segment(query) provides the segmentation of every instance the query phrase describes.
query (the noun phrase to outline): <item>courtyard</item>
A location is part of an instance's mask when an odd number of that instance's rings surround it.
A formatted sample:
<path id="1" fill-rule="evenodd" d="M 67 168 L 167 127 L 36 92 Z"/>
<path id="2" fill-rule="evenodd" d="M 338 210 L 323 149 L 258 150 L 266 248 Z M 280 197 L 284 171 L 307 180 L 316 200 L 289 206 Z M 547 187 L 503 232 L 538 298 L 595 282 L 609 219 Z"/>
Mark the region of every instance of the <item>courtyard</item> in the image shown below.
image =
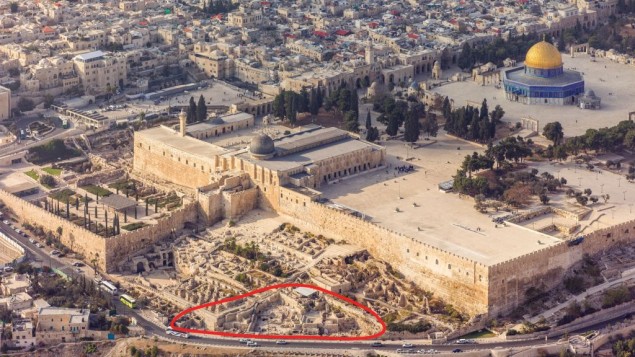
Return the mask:
<path id="1" fill-rule="evenodd" d="M 491 85 L 481 86 L 469 78 L 464 82 L 451 82 L 431 90 L 454 100 L 454 106 L 465 106 L 468 101 L 479 103 L 485 98 L 490 109 L 500 104 L 506 113 L 502 120 L 514 124 L 524 118 L 538 119 L 541 128 L 549 122 L 558 121 L 563 125 L 565 136 L 582 135 L 588 128 L 596 128 L 609 127 L 628 119 L 628 113 L 634 110 L 632 104 L 635 99 L 635 93 L 632 89 L 632 84 L 635 80 L 635 71 L 632 66 L 616 63 L 604 58 L 593 58 L 585 54 L 578 54 L 573 58 L 566 54 L 562 54 L 565 69 L 572 69 L 582 73 L 585 83 L 585 90 L 592 89 L 597 96 L 601 97 L 601 110 L 583 110 L 575 106 L 527 105 L 506 100 L 504 90 Z"/>
<path id="2" fill-rule="evenodd" d="M 355 177 L 322 187 L 323 197 L 339 205 L 360 212 L 377 224 L 442 249 L 487 265 L 495 264 L 548 247 L 571 237 L 557 233 L 537 232 L 548 223 L 565 220 L 564 224 L 579 225 L 577 232 L 586 233 L 631 219 L 635 186 L 616 173 L 595 167 L 594 171 L 570 161 L 562 163 L 546 161 L 529 164 L 528 170 L 535 167 L 541 173 L 546 171 L 557 177 L 565 177 L 570 188 L 579 191 L 590 189 L 593 195 L 609 194 L 609 200 L 599 199 L 598 203 L 590 203 L 583 209 L 591 211 L 578 221 L 547 214 L 518 224 L 501 224 L 492 221 L 494 217 L 525 213 L 543 206 L 536 200 L 524 210 L 483 214 L 474 209 L 474 200 L 469 197 L 440 191 L 437 184 L 449 180 L 455 174 L 465 155 L 483 151 L 481 147 L 451 138 L 441 133 L 432 144 L 415 149 L 406 147 L 403 142 L 389 141 L 385 143 L 387 150 L 387 168 L 374 173 Z M 583 208 L 563 193 L 553 196 L 550 206 L 574 213 Z M 415 170 L 408 173 L 399 173 L 394 167 L 414 165 Z"/>

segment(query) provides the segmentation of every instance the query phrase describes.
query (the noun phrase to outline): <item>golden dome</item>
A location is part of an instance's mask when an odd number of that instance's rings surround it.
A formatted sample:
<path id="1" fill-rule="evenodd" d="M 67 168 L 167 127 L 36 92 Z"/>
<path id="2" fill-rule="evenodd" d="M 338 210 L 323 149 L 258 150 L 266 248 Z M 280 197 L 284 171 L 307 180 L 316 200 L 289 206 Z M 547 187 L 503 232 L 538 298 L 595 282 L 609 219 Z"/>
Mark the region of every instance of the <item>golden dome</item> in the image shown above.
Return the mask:
<path id="1" fill-rule="evenodd" d="M 543 40 L 543 41 L 537 43 L 530 48 L 526 54 L 525 65 L 532 68 L 543 69 L 549 69 L 561 67 L 563 64 L 561 54 L 555 46 Z"/>

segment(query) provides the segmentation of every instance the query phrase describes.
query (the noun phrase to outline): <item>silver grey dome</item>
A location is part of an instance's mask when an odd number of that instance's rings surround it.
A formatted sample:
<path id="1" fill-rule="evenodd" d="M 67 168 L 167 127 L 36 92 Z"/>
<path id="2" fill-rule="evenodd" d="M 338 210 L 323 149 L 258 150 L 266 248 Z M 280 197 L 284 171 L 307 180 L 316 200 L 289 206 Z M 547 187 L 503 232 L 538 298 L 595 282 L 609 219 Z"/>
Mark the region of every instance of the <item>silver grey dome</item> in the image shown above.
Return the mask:
<path id="1" fill-rule="evenodd" d="M 275 151 L 275 146 L 272 138 L 264 134 L 260 134 L 252 138 L 249 149 L 250 153 L 256 155 L 272 155 Z"/>

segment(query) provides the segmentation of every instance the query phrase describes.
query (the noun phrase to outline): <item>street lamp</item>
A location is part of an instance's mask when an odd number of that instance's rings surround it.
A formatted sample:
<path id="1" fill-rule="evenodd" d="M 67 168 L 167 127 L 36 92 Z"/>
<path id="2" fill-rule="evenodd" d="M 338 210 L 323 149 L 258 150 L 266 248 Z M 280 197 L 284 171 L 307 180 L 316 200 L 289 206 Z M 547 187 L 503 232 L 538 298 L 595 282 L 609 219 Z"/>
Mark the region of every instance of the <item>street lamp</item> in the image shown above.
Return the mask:
<path id="1" fill-rule="evenodd" d="M 603 188 L 604 184 L 599 185 L 601 186 L 601 193 L 603 193 Z"/>
<path id="2" fill-rule="evenodd" d="M 624 198 L 625 201 L 626 199 L 626 192 L 628 191 L 624 190 L 623 192 Z"/>

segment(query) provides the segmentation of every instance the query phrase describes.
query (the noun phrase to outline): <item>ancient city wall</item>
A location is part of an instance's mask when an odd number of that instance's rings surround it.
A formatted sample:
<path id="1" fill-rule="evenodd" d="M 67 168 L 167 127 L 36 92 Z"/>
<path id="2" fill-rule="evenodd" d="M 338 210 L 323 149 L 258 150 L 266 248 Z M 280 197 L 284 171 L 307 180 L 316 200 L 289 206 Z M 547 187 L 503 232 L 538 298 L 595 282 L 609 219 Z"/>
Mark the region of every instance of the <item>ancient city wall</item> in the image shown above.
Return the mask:
<path id="1" fill-rule="evenodd" d="M 580 244 L 570 246 L 564 241 L 537 251 L 491 266 L 489 270 L 490 281 L 489 290 L 489 305 L 492 316 L 501 312 L 508 312 L 525 301 L 525 295 L 528 289 L 532 287 L 542 289 L 546 291 L 560 284 L 564 273 L 573 265 L 582 259 L 585 254 L 593 255 L 609 249 L 619 244 L 635 242 L 635 219 L 615 226 L 602 229 L 584 235 L 584 239 Z"/>
<path id="2" fill-rule="evenodd" d="M 258 196 L 258 190 L 254 188 L 244 190 L 235 192 L 223 192 L 224 210 L 224 217 L 230 219 L 236 219 L 255 208 Z"/>
<path id="3" fill-rule="evenodd" d="M 17 216 L 30 223 L 45 224 L 47 229 L 55 231 L 58 226 L 62 228 L 61 242 L 75 252 L 85 256 L 85 261 L 90 262 L 95 259 L 98 267 L 103 270 L 108 271 L 115 269 L 117 262 L 127 257 L 131 253 L 143 248 L 167 236 L 172 232 L 182 228 L 186 221 L 196 222 L 196 203 L 189 203 L 184 207 L 171 212 L 168 217 L 160 219 L 157 223 L 131 232 L 124 233 L 114 237 L 104 238 L 84 228 L 55 215 L 27 201 L 21 199 L 3 190 L 0 190 L 0 200 L 13 210 Z"/>
<path id="4" fill-rule="evenodd" d="M 184 207 L 170 212 L 168 216 L 159 220 L 156 224 L 151 225 L 129 232 L 123 233 L 114 237 L 104 238 L 105 242 L 106 261 L 105 268 L 106 271 L 111 271 L 115 269 L 118 262 L 126 258 L 129 258 L 131 254 L 156 242 L 157 241 L 169 236 L 176 231 L 182 229 L 185 222 L 196 222 L 197 216 L 197 203 L 188 203 Z"/>
<path id="5" fill-rule="evenodd" d="M 136 131 L 134 141 L 134 169 L 136 172 L 153 175 L 157 177 L 169 177 L 171 182 L 183 186 L 191 188 L 195 188 L 208 185 L 216 163 L 216 156 L 212 157 L 205 157 L 192 155 L 184 151 L 179 150 L 158 141 L 147 138 L 142 134 Z M 198 140 L 191 138 L 183 138 L 186 140 Z"/>
<path id="6" fill-rule="evenodd" d="M 294 199 L 288 200 L 281 198 L 279 212 L 297 218 L 297 224 L 321 233 L 338 237 L 368 250 L 371 254 L 388 262 L 407 277 L 444 300 L 472 314 L 486 313 L 488 306 L 488 269 L 484 265 L 445 251 L 389 230 L 341 211 L 313 201 L 306 197 L 303 201 Z M 289 192 L 281 196 L 294 196 Z M 283 192 L 291 191 L 283 188 Z"/>
<path id="7" fill-rule="evenodd" d="M 106 259 L 104 239 L 98 235 L 84 228 L 55 215 L 29 202 L 15 196 L 3 190 L 0 190 L 0 200 L 15 212 L 15 214 L 26 222 L 40 224 L 45 224 L 48 229 L 55 231 L 58 226 L 62 228 L 61 242 L 75 252 L 84 256 L 86 261 L 91 262 L 94 258 L 98 267 L 102 269 L 106 269 Z"/>

